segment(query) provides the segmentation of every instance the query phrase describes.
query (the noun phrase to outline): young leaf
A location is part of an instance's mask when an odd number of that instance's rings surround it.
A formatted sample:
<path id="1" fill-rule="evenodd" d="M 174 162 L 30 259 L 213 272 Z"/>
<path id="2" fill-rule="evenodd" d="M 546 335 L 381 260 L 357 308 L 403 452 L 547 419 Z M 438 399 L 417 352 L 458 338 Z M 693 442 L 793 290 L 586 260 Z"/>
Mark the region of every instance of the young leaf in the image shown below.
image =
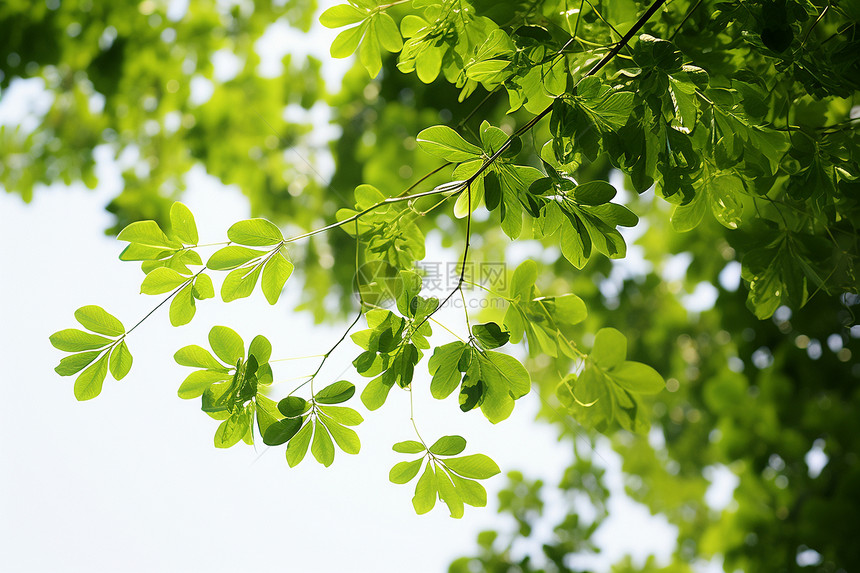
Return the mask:
<path id="1" fill-rule="evenodd" d="M 665 388 L 665 382 L 660 374 L 651 367 L 645 364 L 632 361 L 624 361 L 611 370 L 610 375 L 617 384 L 628 391 L 643 394 L 657 394 Z"/>
<path id="2" fill-rule="evenodd" d="M 189 345 L 178 350 L 174 355 L 174 359 L 179 365 L 198 368 L 202 368 L 226 372 L 227 368 L 225 367 L 213 357 L 209 351 L 197 345 Z"/>
<path id="3" fill-rule="evenodd" d="M 199 397 L 215 383 L 221 382 L 225 380 L 230 380 L 233 376 L 224 371 L 203 370 L 199 370 L 189 374 L 181 384 L 177 393 L 179 398 L 184 399 L 191 399 Z"/>
<path id="4" fill-rule="evenodd" d="M 125 333 L 125 329 L 120 321 L 100 307 L 95 305 L 89 305 L 81 307 L 75 311 L 74 315 L 77 321 L 85 328 L 93 332 L 108 336 L 115 337 Z"/>
<path id="5" fill-rule="evenodd" d="M 433 464 L 428 462 L 422 475 L 418 480 L 412 502 L 414 508 L 417 514 L 424 514 L 432 510 L 436 502 L 437 493 L 436 478 L 433 468 Z"/>
<path id="6" fill-rule="evenodd" d="M 117 345 L 112 349 L 109 361 L 109 369 L 115 380 L 120 380 L 125 377 L 132 367 L 133 358 L 124 340 Z"/>
<path id="7" fill-rule="evenodd" d="M 162 231 L 156 222 L 151 220 L 133 222 L 124 228 L 117 236 L 117 240 L 124 241 L 141 245 L 169 249 L 178 249 L 183 246 L 175 241 L 170 240 Z"/>
<path id="8" fill-rule="evenodd" d="M 434 444 L 430 446 L 429 451 L 436 455 L 441 455 L 445 456 L 456 455 L 462 452 L 466 446 L 466 440 L 460 436 L 456 435 L 452 435 L 450 436 L 444 436 L 438 439 Z"/>
<path id="9" fill-rule="evenodd" d="M 214 270 L 229 270 L 234 269 L 250 261 L 266 254 L 264 251 L 238 246 L 231 245 L 218 250 L 209 258 L 206 264 L 209 269 Z"/>
<path id="10" fill-rule="evenodd" d="M 196 307 L 192 284 L 189 284 L 175 294 L 171 302 L 169 310 L 169 318 L 172 326 L 177 327 L 190 323 L 196 312 Z"/>
<path id="11" fill-rule="evenodd" d="M 322 25 L 328 28 L 337 28 L 357 23 L 365 19 L 368 14 L 349 4 L 343 4 L 330 7 L 321 14 L 319 20 Z"/>
<path id="12" fill-rule="evenodd" d="M 267 338 L 261 335 L 257 335 L 252 341 L 249 346 L 248 353 L 249 356 L 254 356 L 259 364 L 264 364 L 268 362 L 271 356 L 272 350 L 271 344 Z"/>
<path id="13" fill-rule="evenodd" d="M 396 452 L 403 453 L 419 453 L 424 452 L 426 448 L 419 442 L 411 440 L 399 442 L 394 444 L 392 449 Z"/>
<path id="14" fill-rule="evenodd" d="M 251 295 L 256 285 L 261 272 L 261 266 L 258 265 L 250 269 L 248 268 L 238 268 L 230 272 L 222 284 L 221 291 L 221 297 L 224 302 L 230 302 L 241 298 L 245 298 Z"/>
<path id="15" fill-rule="evenodd" d="M 452 162 L 461 162 L 480 157 L 482 153 L 482 149 L 466 141 L 454 130 L 446 126 L 439 125 L 425 129 L 419 133 L 416 139 L 420 147 L 430 154 Z"/>
<path id="16" fill-rule="evenodd" d="M 472 480 L 463 478 L 452 472 L 449 476 L 453 483 L 457 492 L 465 503 L 474 507 L 485 507 L 487 504 L 487 494 L 485 488 L 477 482 Z"/>
<path id="17" fill-rule="evenodd" d="M 244 345 L 240 336 L 230 328 L 222 326 L 213 326 L 208 337 L 210 345 L 217 357 L 227 364 L 231 365 L 235 365 L 237 361 L 244 358 Z"/>
<path id="18" fill-rule="evenodd" d="M 151 295 L 162 294 L 171 291 L 190 280 L 190 277 L 184 276 L 179 273 L 175 270 L 165 267 L 160 267 L 151 271 L 144 279 L 141 285 L 141 293 Z"/>
<path id="19" fill-rule="evenodd" d="M 500 473 L 500 469 L 494 461 L 487 456 L 482 454 L 474 454 L 457 458 L 449 458 L 444 461 L 445 465 L 451 470 L 464 477 L 478 479 L 486 479 Z"/>
<path id="20" fill-rule="evenodd" d="M 404 484 L 412 480 L 418 473 L 424 460 L 422 457 L 416 460 L 400 462 L 394 465 L 389 472 L 389 479 L 392 483 L 399 484 Z"/>
<path id="21" fill-rule="evenodd" d="M 313 428 L 311 423 L 306 423 L 294 436 L 289 442 L 286 451 L 286 459 L 290 467 L 294 467 L 303 460 L 307 452 L 311 439 Z"/>
<path id="22" fill-rule="evenodd" d="M 328 430 L 324 424 L 315 420 L 313 439 L 311 446 L 311 451 L 315 459 L 327 468 L 333 463 L 335 452 L 331 437 Z"/>
<path id="23" fill-rule="evenodd" d="M 190 245 L 196 245 L 199 239 L 196 224 L 193 215 L 186 205 L 179 202 L 174 202 L 170 210 L 171 230 L 176 237 L 185 244 Z"/>
<path id="24" fill-rule="evenodd" d="M 595 336 L 594 346 L 589 358 L 602 369 L 610 369 L 624 361 L 627 351 L 627 341 L 625 336 L 620 332 L 613 328 L 601 328 Z"/>
<path id="25" fill-rule="evenodd" d="M 223 421 L 217 429 L 214 438 L 214 444 L 216 448 L 227 448 L 231 447 L 240 441 L 247 430 L 247 426 L 243 425 L 243 415 L 234 412 L 228 419 Z"/>
<path id="26" fill-rule="evenodd" d="M 336 422 L 329 420 L 324 423 L 336 443 L 341 450 L 348 454 L 358 454 L 360 450 L 360 439 L 355 431 Z"/>
<path id="27" fill-rule="evenodd" d="M 264 295 L 271 306 L 276 304 L 278 300 L 286 282 L 293 271 L 294 265 L 278 251 L 265 265 L 262 272 L 261 287 Z"/>
<path id="28" fill-rule="evenodd" d="M 212 280 L 208 275 L 200 273 L 194 280 L 193 285 L 193 296 L 199 300 L 204 300 L 215 296 Z"/>
<path id="29" fill-rule="evenodd" d="M 325 415 L 341 425 L 352 426 L 356 426 L 363 422 L 363 417 L 355 410 L 349 407 L 329 406 L 320 406 L 319 409 Z"/>
<path id="30" fill-rule="evenodd" d="M 89 333 L 76 329 L 65 329 L 52 334 L 49 338 L 52 345 L 59 350 L 67 352 L 79 352 L 101 348 L 111 343 L 112 340 L 104 337 Z"/>
<path id="31" fill-rule="evenodd" d="M 76 374 L 95 360 L 101 351 L 91 351 L 89 352 L 84 352 L 67 356 L 62 359 L 57 367 L 55 367 L 55 372 L 61 376 L 70 376 Z"/>
<path id="32" fill-rule="evenodd" d="M 283 236 L 279 228 L 268 220 L 260 218 L 238 221 L 230 227 L 227 232 L 228 237 L 231 241 L 240 245 L 253 246 L 265 246 L 274 245 L 284 240 Z"/>
<path id="33" fill-rule="evenodd" d="M 74 389 L 74 395 L 78 401 L 83 401 L 92 399 L 99 395 L 108 370 L 108 363 L 109 357 L 108 353 L 104 353 L 99 359 L 84 370 L 78 377 L 75 382 Z"/>
<path id="34" fill-rule="evenodd" d="M 314 400 L 321 404 L 338 404 L 346 401 L 354 395 L 355 391 L 355 386 L 351 383 L 347 381 L 338 381 L 324 388 L 316 393 Z"/>
<path id="35" fill-rule="evenodd" d="M 447 473 L 444 469 L 437 469 L 436 476 L 436 482 L 438 489 L 440 498 L 445 502 L 449 509 L 450 516 L 457 519 L 461 518 L 464 514 L 464 504 L 459 494 L 456 490 Z"/>

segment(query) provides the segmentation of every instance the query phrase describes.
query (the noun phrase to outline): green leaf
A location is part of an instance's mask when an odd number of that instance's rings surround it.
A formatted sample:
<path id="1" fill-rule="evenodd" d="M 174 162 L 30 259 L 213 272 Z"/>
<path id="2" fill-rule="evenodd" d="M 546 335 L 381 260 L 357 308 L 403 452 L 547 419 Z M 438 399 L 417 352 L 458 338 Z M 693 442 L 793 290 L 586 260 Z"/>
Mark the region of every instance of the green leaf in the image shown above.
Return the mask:
<path id="1" fill-rule="evenodd" d="M 419 442 L 411 440 L 399 442 L 394 444 L 392 449 L 396 452 L 403 453 L 420 453 L 426 450 L 425 449 L 424 445 Z"/>
<path id="2" fill-rule="evenodd" d="M 321 404 L 338 404 L 346 401 L 354 395 L 355 391 L 355 386 L 351 383 L 347 381 L 338 381 L 324 388 L 316 393 L 314 397 L 315 401 Z"/>
<path id="3" fill-rule="evenodd" d="M 52 345 L 59 350 L 67 352 L 79 352 L 101 348 L 111 343 L 112 340 L 104 337 L 89 333 L 76 329 L 65 329 L 52 334 L 49 338 Z"/>
<path id="4" fill-rule="evenodd" d="M 576 202 L 583 205 L 590 205 L 594 206 L 608 203 L 616 194 L 616 190 L 612 185 L 605 181 L 593 181 L 576 186 L 573 192 L 573 197 Z"/>
<path id="5" fill-rule="evenodd" d="M 151 220 L 134 222 L 125 227 L 117 236 L 117 240 L 153 247 L 158 247 L 168 249 L 178 249 L 182 247 L 180 243 L 170 240 L 162 231 L 156 222 Z"/>
<path id="6" fill-rule="evenodd" d="M 510 332 L 503 330 L 496 322 L 489 322 L 484 324 L 477 324 L 472 326 L 472 334 L 477 340 L 483 349 L 494 349 L 504 345 L 510 340 Z"/>
<path id="7" fill-rule="evenodd" d="M 452 435 L 439 438 L 434 444 L 430 446 L 429 450 L 432 454 L 445 456 L 456 455 L 462 452 L 466 446 L 466 440 L 462 437 L 458 435 Z"/>
<path id="8" fill-rule="evenodd" d="M 445 502 L 448 507 L 451 517 L 458 519 L 464 515 L 464 506 L 463 501 L 450 479 L 446 471 L 437 468 L 436 477 L 436 483 L 439 493 L 440 498 Z"/>
<path id="9" fill-rule="evenodd" d="M 160 267 L 151 271 L 144 279 L 141 285 L 141 293 L 151 295 L 162 294 L 171 291 L 190 280 L 190 277 L 184 276 L 172 269 L 164 267 Z"/>
<path id="10" fill-rule="evenodd" d="M 327 468 L 333 463 L 335 452 L 332 440 L 328 430 L 324 424 L 315 420 L 313 439 L 311 446 L 311 451 L 315 459 Z"/>
<path id="11" fill-rule="evenodd" d="M 472 480 L 463 478 L 452 472 L 449 476 L 451 479 L 457 491 L 464 503 L 474 507 L 485 507 L 487 504 L 487 494 L 485 488 L 477 482 Z"/>
<path id="12" fill-rule="evenodd" d="M 624 361 L 611 370 L 610 375 L 617 384 L 628 391 L 643 394 L 653 394 L 658 393 L 665 388 L 665 382 L 661 375 L 653 368 L 645 364 L 632 361 Z"/>
<path id="13" fill-rule="evenodd" d="M 114 347 L 111 353 L 109 361 L 109 369 L 115 380 L 120 380 L 126 376 L 132 367 L 133 358 L 124 340 Z"/>
<path id="14" fill-rule="evenodd" d="M 406 461 L 398 463 L 392 467 L 389 473 L 389 479 L 392 483 L 399 484 L 404 484 L 409 482 L 417 475 L 420 470 L 424 459 L 420 458 L 412 461 Z"/>
<path id="15" fill-rule="evenodd" d="M 368 31 L 360 48 L 359 53 L 359 59 L 371 78 L 375 78 L 379 73 L 382 66 L 380 46 L 379 40 L 376 31 L 376 18 L 368 20 Z"/>
<path id="16" fill-rule="evenodd" d="M 196 245 L 199 239 L 196 224 L 193 215 L 186 205 L 179 202 L 174 202 L 171 207 L 170 212 L 171 229 L 174 235 L 185 244 L 192 245 Z"/>
<path id="17" fill-rule="evenodd" d="M 483 454 L 475 454 L 456 458 L 449 458 L 444 460 L 444 464 L 451 470 L 464 477 L 476 479 L 486 479 L 500 473 L 500 469 L 492 459 Z"/>
<path id="18" fill-rule="evenodd" d="M 293 396 L 289 396 L 278 402 L 277 407 L 278 411 L 285 416 L 290 418 L 295 417 L 300 417 L 310 409 L 310 403 L 300 397 Z"/>
<path id="19" fill-rule="evenodd" d="M 311 439 L 313 428 L 311 423 L 306 423 L 294 436 L 289 442 L 285 453 L 287 462 L 290 467 L 294 467 L 303 460 L 307 452 Z"/>
<path id="20" fill-rule="evenodd" d="M 419 133 L 416 140 L 422 149 L 430 154 L 452 162 L 461 162 L 480 157 L 482 153 L 482 149 L 464 140 L 456 131 L 446 126 L 439 125 L 428 128 Z"/>
<path id="21" fill-rule="evenodd" d="M 83 401 L 92 399 L 99 395 L 108 370 L 108 363 L 109 357 L 108 353 L 104 353 L 99 359 L 84 370 L 77 378 L 74 385 L 74 395 L 78 401 Z"/>
<path id="22" fill-rule="evenodd" d="M 278 300 L 286 282 L 293 271 L 294 265 L 278 251 L 265 265 L 262 272 L 261 287 L 264 295 L 271 306 L 276 304 Z"/>
<path id="23" fill-rule="evenodd" d="M 193 288 L 192 284 L 188 284 L 185 288 L 181 289 L 173 298 L 170 305 L 169 312 L 169 318 L 172 326 L 177 327 L 190 323 L 196 312 L 196 307 L 195 300 L 193 296 Z"/>
<path id="24" fill-rule="evenodd" d="M 250 296 L 253 292 L 261 272 L 261 266 L 258 265 L 252 268 L 237 268 L 229 273 L 222 284 L 221 291 L 221 297 L 224 302 L 229 302 Z"/>
<path id="25" fill-rule="evenodd" d="M 340 59 L 348 57 L 353 54 L 358 47 L 362 37 L 367 28 L 367 23 L 365 22 L 360 25 L 350 28 L 338 34 L 331 46 L 330 51 L 331 57 Z"/>
<path id="26" fill-rule="evenodd" d="M 283 236 L 279 228 L 268 220 L 260 218 L 246 220 L 240 221 L 234 224 L 228 229 L 227 233 L 229 240 L 240 245 L 253 246 L 265 246 L 274 245 L 283 241 Z"/>
<path id="27" fill-rule="evenodd" d="M 271 344 L 267 338 L 262 335 L 257 335 L 252 341 L 249 346 L 248 353 L 249 356 L 254 356 L 260 365 L 267 363 L 271 359 L 272 348 Z"/>
<path id="28" fill-rule="evenodd" d="M 75 311 L 74 315 L 77 321 L 85 328 L 93 332 L 108 336 L 115 337 L 125 333 L 124 327 L 120 321 L 100 307 L 95 305 L 88 305 L 79 308 Z"/>
<path id="29" fill-rule="evenodd" d="M 424 514 L 432 510 L 435 505 L 437 496 L 436 477 L 434 472 L 432 463 L 427 463 L 424 472 L 417 482 L 415 492 L 412 501 L 413 506 L 417 514 Z"/>
<path id="30" fill-rule="evenodd" d="M 328 28 L 337 28 L 357 23 L 368 17 L 368 13 L 364 12 L 353 6 L 348 4 L 341 4 L 329 8 L 321 14 L 319 20 L 322 25 Z"/>
<path id="31" fill-rule="evenodd" d="M 199 370 L 189 374 L 180 386 L 177 393 L 179 398 L 184 399 L 191 399 L 199 397 L 213 384 L 226 380 L 230 380 L 233 376 L 224 371 L 204 370 Z"/>
<path id="32" fill-rule="evenodd" d="M 363 417 L 355 410 L 349 407 L 329 406 L 319 406 L 319 410 L 324 414 L 336 422 L 343 425 L 350 426 L 355 426 L 363 422 Z"/>
<path id="33" fill-rule="evenodd" d="M 209 351 L 197 345 L 189 345 L 178 350 L 174 355 L 174 359 L 179 365 L 198 368 L 202 368 L 226 372 L 227 368 L 215 359 Z"/>
<path id="34" fill-rule="evenodd" d="M 211 256 L 207 262 L 207 267 L 212 270 L 229 270 L 234 269 L 250 261 L 266 254 L 265 251 L 262 251 L 245 247 L 231 245 L 218 250 Z"/>
<path id="35" fill-rule="evenodd" d="M 213 326 L 208 336 L 210 345 L 217 357 L 225 363 L 229 365 L 234 365 L 240 360 L 244 359 L 244 344 L 240 336 L 230 328 L 222 326 Z"/>
<path id="36" fill-rule="evenodd" d="M 217 429 L 214 438 L 214 444 L 216 448 L 227 448 L 231 447 L 240 441 L 247 430 L 247 426 L 243 425 L 243 416 L 240 414 L 233 414 L 228 419 L 223 421 Z"/>
<path id="37" fill-rule="evenodd" d="M 336 422 L 329 420 L 324 423 L 336 443 L 341 450 L 348 454 L 354 455 L 359 453 L 360 449 L 360 439 L 355 431 Z"/>
<path id="38" fill-rule="evenodd" d="M 458 368 L 458 364 L 463 353 L 468 347 L 463 342 L 452 342 L 436 348 L 428 363 L 430 373 L 432 377 L 431 384 L 431 395 L 437 399 L 443 399 L 452 393 L 459 383 L 462 375 Z"/>
<path id="39" fill-rule="evenodd" d="M 193 296 L 199 300 L 203 300 L 215 297 L 215 294 L 213 284 L 211 278 L 205 274 L 199 274 L 193 282 Z"/>
<path id="40" fill-rule="evenodd" d="M 491 351 L 486 351 L 476 355 L 480 366 L 481 379 L 485 387 L 484 395 L 481 409 L 484 414 L 492 423 L 496 423 L 507 418 L 513 410 L 515 400 L 527 394 L 530 389 L 530 378 L 528 372 L 517 359 L 505 354 Z"/>
<path id="41" fill-rule="evenodd" d="M 61 376 L 70 376 L 77 373 L 94 361 L 100 353 L 100 351 L 90 351 L 64 357 L 54 371 Z"/>
<path id="42" fill-rule="evenodd" d="M 627 341 L 625 336 L 620 332 L 613 328 L 602 328 L 596 333 L 593 349 L 589 357 L 593 362 L 603 369 L 610 369 L 624 361 L 627 351 Z"/>
<path id="43" fill-rule="evenodd" d="M 393 53 L 399 52 L 403 46 L 402 38 L 399 30 L 395 22 L 391 16 L 383 12 L 377 14 L 374 22 L 380 45 L 386 50 Z"/>
<path id="44" fill-rule="evenodd" d="M 277 446 L 285 443 L 295 436 L 302 426 L 303 420 L 300 418 L 287 418 L 273 422 L 266 429 L 262 434 L 264 444 L 271 446 Z"/>

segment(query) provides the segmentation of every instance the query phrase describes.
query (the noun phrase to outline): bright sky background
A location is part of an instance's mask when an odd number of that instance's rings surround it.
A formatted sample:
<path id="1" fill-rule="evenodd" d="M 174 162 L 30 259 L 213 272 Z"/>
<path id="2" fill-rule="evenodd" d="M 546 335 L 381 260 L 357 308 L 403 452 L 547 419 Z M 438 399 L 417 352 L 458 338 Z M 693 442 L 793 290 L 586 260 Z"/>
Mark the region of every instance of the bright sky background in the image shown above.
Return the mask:
<path id="1" fill-rule="evenodd" d="M 451 520 L 441 503 L 430 515 L 416 516 L 410 502 L 414 486 L 389 484 L 387 471 L 396 462 L 412 458 L 390 451 L 393 442 L 412 438 L 407 393 L 395 390 L 382 410 L 369 413 L 353 399 L 366 421 L 357 428 L 363 444 L 358 457 L 337 453 L 334 465 L 326 470 L 309 456 L 295 469 L 287 467 L 282 448 L 239 446 L 220 451 L 211 444 L 218 423 L 199 411 L 199 400 L 181 401 L 175 391 L 190 370 L 174 364 L 172 354 L 187 343 L 205 345 L 210 326 L 221 324 L 234 328 L 248 342 L 259 333 L 273 342 L 275 359 L 322 353 L 342 334 L 342 328 L 315 327 L 307 314 L 293 314 L 298 282 L 289 282 L 280 304 L 270 308 L 258 291 L 251 299 L 224 304 L 216 300 L 202 301 L 192 324 L 177 329 L 169 326 L 166 305 L 129 337 L 135 367 L 122 382 L 107 379 L 101 396 L 84 404 L 74 401 L 73 378 L 59 378 L 52 369 L 64 354 L 50 347 L 48 336 L 55 331 L 76 326 L 73 310 L 86 304 L 100 304 L 130 327 L 161 299 L 137 294 L 142 276 L 138 265 L 117 260 L 122 244 L 102 234 L 111 221 L 103 207 L 122 185 L 118 170 L 105 153 L 99 153 L 99 188 L 93 193 L 79 185 L 38 190 L 31 205 L 0 191 L 0 356 L 7 368 L 0 381 L 7 405 L 0 420 L 0 570 L 20 572 L 217 572 L 277 568 L 305 572 L 443 572 L 453 558 L 474 552 L 477 532 L 495 525 L 496 492 L 505 484 L 501 476 L 488 481 L 490 508 L 467 508 L 463 520 Z M 454 399 L 440 402 L 430 398 L 425 360 L 418 368 L 415 414 L 423 435 L 430 440 L 445 434 L 461 434 L 468 439 L 467 453 L 486 453 L 506 472 L 515 469 L 556 484 L 572 455 L 570 443 L 557 443 L 553 428 L 535 423 L 536 394 L 520 399 L 511 418 L 493 428 L 479 412 L 461 415 Z M 611 517 L 596 535 L 605 555 L 587 562 L 603 570 L 627 552 L 641 562 L 650 552 L 667 559 L 674 546 L 675 529 L 623 496 L 617 457 L 602 446 L 599 453 L 610 464 Z M 221 241 L 229 224 L 250 215 L 248 202 L 237 189 L 225 187 L 198 169 L 189 174 L 189 190 L 183 199 L 196 216 L 202 243 Z M 322 383 L 347 378 L 363 387 L 364 380 L 347 368 L 358 348 L 349 341 L 332 358 L 318 379 Z M 275 381 L 312 373 L 319 359 L 275 363 Z M 0 106 L 0 123 L 13 123 L 22 111 L 8 90 Z M 732 488 L 709 492 L 715 506 L 725 505 Z M 285 395 L 297 381 L 277 386 L 277 395 Z M 549 499 L 547 514 L 557 515 L 561 508 Z M 452 258 L 432 246 L 428 257 Z"/>

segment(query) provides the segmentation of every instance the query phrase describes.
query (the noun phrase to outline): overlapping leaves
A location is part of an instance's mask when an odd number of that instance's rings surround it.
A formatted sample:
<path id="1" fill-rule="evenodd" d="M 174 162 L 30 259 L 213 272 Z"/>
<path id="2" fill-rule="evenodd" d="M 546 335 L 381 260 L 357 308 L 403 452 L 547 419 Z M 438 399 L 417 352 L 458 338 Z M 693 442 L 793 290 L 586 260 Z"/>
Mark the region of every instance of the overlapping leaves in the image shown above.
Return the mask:
<path id="1" fill-rule="evenodd" d="M 428 448 L 423 443 L 411 440 L 397 443 L 393 447 L 395 452 L 409 454 L 423 454 L 415 460 L 401 462 L 392 467 L 389 474 L 390 481 L 397 484 L 404 484 L 411 481 L 424 469 L 416 483 L 415 492 L 412 502 L 416 513 L 423 514 L 432 510 L 438 498 L 446 504 L 452 517 L 461 518 L 464 513 L 464 504 L 476 507 L 485 507 L 487 502 L 486 490 L 477 480 L 487 479 L 499 473 L 499 468 L 493 460 L 482 454 L 459 456 L 466 448 L 466 440 L 459 435 L 442 436 Z"/>

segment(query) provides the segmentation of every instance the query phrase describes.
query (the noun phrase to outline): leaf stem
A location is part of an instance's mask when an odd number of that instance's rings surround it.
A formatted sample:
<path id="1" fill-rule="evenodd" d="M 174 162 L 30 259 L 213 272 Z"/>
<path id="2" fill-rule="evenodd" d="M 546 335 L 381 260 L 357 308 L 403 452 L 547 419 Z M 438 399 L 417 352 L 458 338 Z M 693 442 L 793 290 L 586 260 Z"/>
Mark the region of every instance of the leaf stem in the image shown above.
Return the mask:
<path id="1" fill-rule="evenodd" d="M 139 326 L 162 306 L 171 299 L 179 292 L 185 288 L 195 279 L 207 269 L 205 265 L 202 269 L 190 277 L 173 291 L 164 299 L 160 302 L 142 318 L 123 335 L 123 338 L 131 333 Z"/>

